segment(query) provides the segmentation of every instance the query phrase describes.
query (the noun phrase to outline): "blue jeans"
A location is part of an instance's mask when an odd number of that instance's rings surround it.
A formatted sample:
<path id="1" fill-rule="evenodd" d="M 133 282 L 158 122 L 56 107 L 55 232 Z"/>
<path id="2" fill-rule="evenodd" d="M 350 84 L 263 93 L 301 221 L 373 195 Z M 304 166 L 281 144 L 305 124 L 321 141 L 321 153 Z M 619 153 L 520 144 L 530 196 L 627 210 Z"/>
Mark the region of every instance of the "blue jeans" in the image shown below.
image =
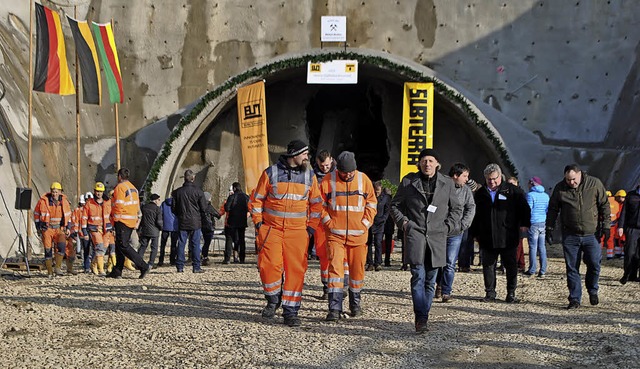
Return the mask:
<path id="1" fill-rule="evenodd" d="M 598 293 L 598 282 L 600 270 L 601 252 L 600 246 L 594 235 L 581 236 L 575 235 L 563 235 L 563 249 L 566 267 L 567 280 L 567 284 L 569 291 L 569 301 L 576 301 L 581 302 L 582 291 L 581 280 L 579 270 L 581 259 L 583 259 L 587 269 L 585 276 L 585 283 L 587 290 L 590 295 Z"/>
<path id="2" fill-rule="evenodd" d="M 447 237 L 446 252 L 446 265 L 441 272 L 443 273 L 441 286 L 443 295 L 450 295 L 452 291 L 452 286 L 454 281 L 455 269 L 456 264 L 461 244 L 463 238 L 463 234 Z"/>
<path id="3" fill-rule="evenodd" d="M 426 270 L 424 265 L 415 265 L 411 264 L 411 292 L 415 317 L 417 321 L 427 321 L 435 292 L 435 286 L 438 268 L 427 268 Z"/>
<path id="4" fill-rule="evenodd" d="M 529 267 L 528 272 L 531 274 L 535 274 L 537 270 L 537 260 L 536 256 L 539 255 L 541 265 L 539 274 L 544 275 L 547 269 L 547 259 L 545 241 L 545 223 L 532 223 L 528 232 L 529 254 Z"/>
<path id="5" fill-rule="evenodd" d="M 192 261 L 192 265 L 193 271 L 199 270 L 201 266 L 201 261 L 200 257 L 201 251 L 201 247 L 200 242 L 202 234 L 201 229 L 197 229 L 189 231 L 181 230 L 179 232 L 178 246 L 176 262 L 176 267 L 178 271 L 183 270 L 185 262 L 185 246 L 188 238 L 190 245 L 190 249 L 193 250 L 191 255 Z"/>

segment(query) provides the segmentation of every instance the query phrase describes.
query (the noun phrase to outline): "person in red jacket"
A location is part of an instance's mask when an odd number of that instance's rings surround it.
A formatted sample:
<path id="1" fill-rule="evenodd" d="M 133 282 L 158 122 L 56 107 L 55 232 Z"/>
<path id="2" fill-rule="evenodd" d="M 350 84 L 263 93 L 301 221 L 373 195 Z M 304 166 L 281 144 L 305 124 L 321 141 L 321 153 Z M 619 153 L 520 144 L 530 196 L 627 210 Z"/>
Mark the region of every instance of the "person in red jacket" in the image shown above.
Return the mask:
<path id="1" fill-rule="evenodd" d="M 321 183 L 320 190 L 323 202 L 322 222 L 325 226 L 327 237 L 327 253 L 329 261 L 329 272 L 328 287 L 329 297 L 327 321 L 336 321 L 341 318 L 344 295 L 343 291 L 344 262 L 345 254 L 349 267 L 349 305 L 351 316 L 355 317 L 362 314 L 360 303 L 365 274 L 365 265 L 367 253 L 367 242 L 368 230 L 373 223 L 377 210 L 377 200 L 373 186 L 370 180 L 364 173 L 357 171 L 357 167 L 354 153 L 345 150 L 337 157 L 337 170 L 326 176 Z"/>

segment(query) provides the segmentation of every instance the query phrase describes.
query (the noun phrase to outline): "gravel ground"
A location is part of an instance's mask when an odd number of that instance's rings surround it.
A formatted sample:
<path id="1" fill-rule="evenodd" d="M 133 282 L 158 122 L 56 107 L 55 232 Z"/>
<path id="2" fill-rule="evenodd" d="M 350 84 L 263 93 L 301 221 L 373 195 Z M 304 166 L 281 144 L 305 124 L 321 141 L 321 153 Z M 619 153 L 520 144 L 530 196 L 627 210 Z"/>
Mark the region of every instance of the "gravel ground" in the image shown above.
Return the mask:
<path id="1" fill-rule="evenodd" d="M 249 257 L 247 264 L 222 265 L 220 255 L 204 274 L 177 273 L 170 267 L 155 268 L 144 280 L 137 279 L 138 273 L 126 271 L 123 279 L 115 280 L 82 274 L 49 279 L 38 272 L 28 279 L 1 278 L 0 327 L 2 347 L 0 367 L 9 368 L 63 367 L 68 368 L 111 368 L 125 366 L 132 368 L 200 368 L 211 367 L 234 368 L 497 368 L 640 368 L 640 304 L 640 285 L 635 281 L 622 286 L 617 281 L 621 275 L 622 260 L 603 261 L 600 283 L 600 305 L 588 305 L 588 294 L 578 310 L 566 311 L 568 294 L 560 245 L 550 247 L 550 265 L 547 278 L 541 279 L 519 276 L 517 294 L 522 300 L 520 304 L 484 303 L 479 300 L 484 296 L 481 270 L 456 274 L 452 303 L 434 302 L 430 319 L 430 332 L 417 336 L 413 330 L 413 316 L 409 288 L 410 273 L 399 270 L 398 253 L 392 267 L 377 272 L 367 272 L 363 300 L 364 316 L 331 323 L 323 321 L 327 311 L 326 302 L 316 299 L 321 293 L 318 261 L 310 261 L 301 310 L 302 326 L 298 328 L 285 327 L 280 316 L 272 320 L 262 320 L 260 311 L 264 303 L 254 258 Z M 498 299 L 505 298 L 505 278 L 498 275 Z"/>

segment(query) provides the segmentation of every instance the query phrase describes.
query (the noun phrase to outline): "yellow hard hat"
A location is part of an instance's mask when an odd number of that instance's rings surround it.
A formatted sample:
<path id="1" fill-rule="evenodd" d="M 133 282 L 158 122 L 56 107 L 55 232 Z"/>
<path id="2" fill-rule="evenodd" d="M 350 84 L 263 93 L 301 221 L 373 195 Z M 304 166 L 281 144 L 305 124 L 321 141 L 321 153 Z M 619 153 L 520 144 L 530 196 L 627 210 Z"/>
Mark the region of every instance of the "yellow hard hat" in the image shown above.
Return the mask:
<path id="1" fill-rule="evenodd" d="M 610 190 L 609 192 L 607 189 L 606 194 L 609 198 L 610 197 L 613 196 Z"/>
<path id="2" fill-rule="evenodd" d="M 60 183 L 58 182 L 53 182 L 51 185 L 50 189 L 54 189 L 61 190 L 62 192 L 62 187 Z"/>
<path id="3" fill-rule="evenodd" d="M 615 197 L 626 197 L 626 191 L 622 189 L 616 192 Z"/>
<path id="4" fill-rule="evenodd" d="M 104 192 L 105 190 L 105 185 L 101 182 L 96 182 L 95 185 L 94 190 L 96 191 L 100 191 Z"/>

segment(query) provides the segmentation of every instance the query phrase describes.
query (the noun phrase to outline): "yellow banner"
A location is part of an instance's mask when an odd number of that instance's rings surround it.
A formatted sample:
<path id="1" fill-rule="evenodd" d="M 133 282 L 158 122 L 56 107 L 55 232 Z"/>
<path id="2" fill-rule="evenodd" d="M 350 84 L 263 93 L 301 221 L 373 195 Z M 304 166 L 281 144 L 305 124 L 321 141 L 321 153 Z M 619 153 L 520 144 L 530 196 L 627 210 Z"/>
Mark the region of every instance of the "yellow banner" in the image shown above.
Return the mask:
<path id="1" fill-rule="evenodd" d="M 417 170 L 418 159 L 420 151 L 426 148 L 433 148 L 433 99 L 434 88 L 432 83 L 426 83 L 408 82 L 404 84 L 401 153 L 400 176 L 400 181 L 406 175 Z"/>
<path id="2" fill-rule="evenodd" d="M 262 81 L 239 89 L 237 95 L 237 101 L 239 128 L 245 178 L 245 185 L 246 193 L 250 193 L 256 186 L 262 171 L 269 166 L 269 162 L 266 119 L 265 85 Z"/>

